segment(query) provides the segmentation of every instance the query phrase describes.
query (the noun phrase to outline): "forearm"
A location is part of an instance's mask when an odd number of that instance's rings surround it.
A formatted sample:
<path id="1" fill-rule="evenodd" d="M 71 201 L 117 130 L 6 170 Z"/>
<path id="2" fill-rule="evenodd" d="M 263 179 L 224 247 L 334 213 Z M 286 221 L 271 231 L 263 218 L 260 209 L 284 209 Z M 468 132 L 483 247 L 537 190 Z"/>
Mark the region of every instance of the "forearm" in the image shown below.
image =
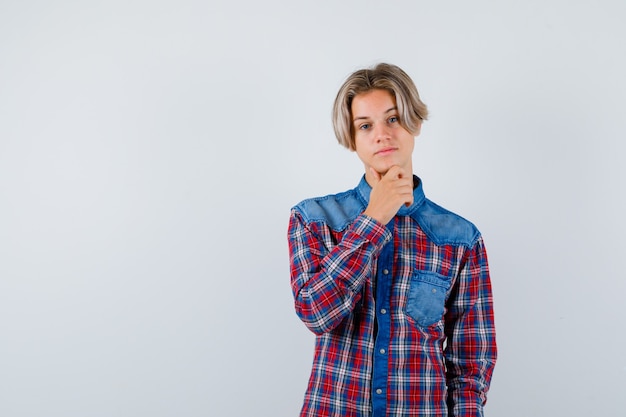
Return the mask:
<path id="1" fill-rule="evenodd" d="M 492 355 L 487 354 L 481 359 L 475 358 L 464 360 L 455 357 L 447 361 L 448 408 L 450 417 L 483 417 L 483 408 L 487 401 L 487 394 L 496 360 L 495 355 L 495 345 L 492 351 Z"/>
<path id="2" fill-rule="evenodd" d="M 361 296 L 361 290 L 365 282 L 371 275 L 373 265 L 382 247 L 391 238 L 384 226 L 370 218 L 362 215 L 356 218 L 337 244 L 332 247 L 318 235 L 312 232 L 308 226 L 296 215 L 291 216 L 288 236 L 289 241 L 291 272 L 291 283 L 295 301 L 295 308 L 298 315 L 311 331 L 318 334 L 330 331 L 340 324 L 346 316 L 350 314 Z"/>
<path id="3" fill-rule="evenodd" d="M 477 417 L 483 415 L 483 407 L 485 403 L 497 357 L 496 337 L 491 286 L 485 249 L 480 238 L 469 253 L 467 261 L 457 280 L 458 289 L 450 303 L 446 319 L 446 328 L 447 344 L 445 355 L 447 375 L 449 416 L 462 417 Z"/>

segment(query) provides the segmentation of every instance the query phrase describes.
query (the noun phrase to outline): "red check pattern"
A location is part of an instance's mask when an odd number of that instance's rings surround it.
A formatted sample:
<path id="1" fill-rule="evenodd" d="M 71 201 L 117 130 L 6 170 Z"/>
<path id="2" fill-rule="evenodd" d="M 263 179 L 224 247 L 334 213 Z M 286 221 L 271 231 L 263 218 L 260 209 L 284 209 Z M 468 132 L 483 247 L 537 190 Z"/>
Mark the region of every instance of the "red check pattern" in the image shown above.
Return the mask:
<path id="1" fill-rule="evenodd" d="M 496 359 L 496 346 L 491 287 L 486 253 L 482 238 L 478 232 L 470 244 L 436 244 L 411 216 L 396 216 L 391 230 L 361 213 L 343 231 L 333 231 L 323 220 L 307 221 L 297 207 L 291 211 L 288 235 L 291 271 L 291 283 L 297 314 L 309 329 L 316 334 L 314 361 L 301 413 L 301 417 L 437 416 L 479 417 L 483 415 L 483 408 Z M 452 280 L 446 294 L 444 314 L 436 323 L 423 326 L 407 313 L 408 296 L 415 271 L 427 271 Z M 375 297 L 378 270 L 384 268 L 390 272 L 387 295 Z M 389 265 L 379 265 L 378 258 L 387 242 L 394 247 Z M 389 320 L 375 323 L 377 314 L 388 314 Z M 381 386 L 372 376 L 378 373 L 386 378 Z M 380 349 L 379 342 L 386 335 L 389 344 Z"/>

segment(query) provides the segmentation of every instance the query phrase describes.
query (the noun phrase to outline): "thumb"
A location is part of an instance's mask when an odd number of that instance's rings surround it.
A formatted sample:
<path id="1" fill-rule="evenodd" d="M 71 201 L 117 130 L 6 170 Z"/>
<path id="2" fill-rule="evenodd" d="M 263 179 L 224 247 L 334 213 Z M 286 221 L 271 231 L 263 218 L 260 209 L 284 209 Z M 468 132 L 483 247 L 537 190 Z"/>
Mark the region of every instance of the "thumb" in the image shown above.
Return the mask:
<path id="1" fill-rule="evenodd" d="M 375 185 L 377 183 L 381 180 L 382 176 L 372 167 L 369 167 L 369 172 L 370 170 L 371 177 Z"/>

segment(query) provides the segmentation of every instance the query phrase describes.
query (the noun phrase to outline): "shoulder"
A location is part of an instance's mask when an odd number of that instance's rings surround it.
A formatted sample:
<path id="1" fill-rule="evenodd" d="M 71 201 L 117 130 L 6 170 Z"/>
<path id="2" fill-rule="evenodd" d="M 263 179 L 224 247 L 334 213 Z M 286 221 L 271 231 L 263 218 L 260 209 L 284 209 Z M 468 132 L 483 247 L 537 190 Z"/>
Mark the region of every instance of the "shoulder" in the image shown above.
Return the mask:
<path id="1" fill-rule="evenodd" d="M 437 244 L 451 244 L 469 246 L 473 246 L 480 236 L 480 232 L 474 224 L 468 220 L 453 212 L 444 208 L 428 199 L 425 199 L 424 203 L 412 215 L 426 234 Z"/>
<path id="2" fill-rule="evenodd" d="M 312 223 L 319 222 L 327 225 L 336 231 L 340 231 L 346 228 L 365 208 L 366 204 L 360 197 L 354 188 L 344 192 L 317 197 L 304 200 L 291 209 L 298 213 L 306 223 Z"/>

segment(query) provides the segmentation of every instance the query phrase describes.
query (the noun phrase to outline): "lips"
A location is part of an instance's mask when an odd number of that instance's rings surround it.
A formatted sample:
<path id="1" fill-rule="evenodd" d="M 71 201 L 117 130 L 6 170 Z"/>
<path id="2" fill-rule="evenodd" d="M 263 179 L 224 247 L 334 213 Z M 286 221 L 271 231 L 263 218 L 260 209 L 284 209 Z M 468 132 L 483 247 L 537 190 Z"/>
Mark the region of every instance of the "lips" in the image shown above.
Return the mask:
<path id="1" fill-rule="evenodd" d="M 376 152 L 375 155 L 380 156 L 385 156 L 394 152 L 398 149 L 393 147 L 387 147 L 389 148 L 384 148 Z"/>

